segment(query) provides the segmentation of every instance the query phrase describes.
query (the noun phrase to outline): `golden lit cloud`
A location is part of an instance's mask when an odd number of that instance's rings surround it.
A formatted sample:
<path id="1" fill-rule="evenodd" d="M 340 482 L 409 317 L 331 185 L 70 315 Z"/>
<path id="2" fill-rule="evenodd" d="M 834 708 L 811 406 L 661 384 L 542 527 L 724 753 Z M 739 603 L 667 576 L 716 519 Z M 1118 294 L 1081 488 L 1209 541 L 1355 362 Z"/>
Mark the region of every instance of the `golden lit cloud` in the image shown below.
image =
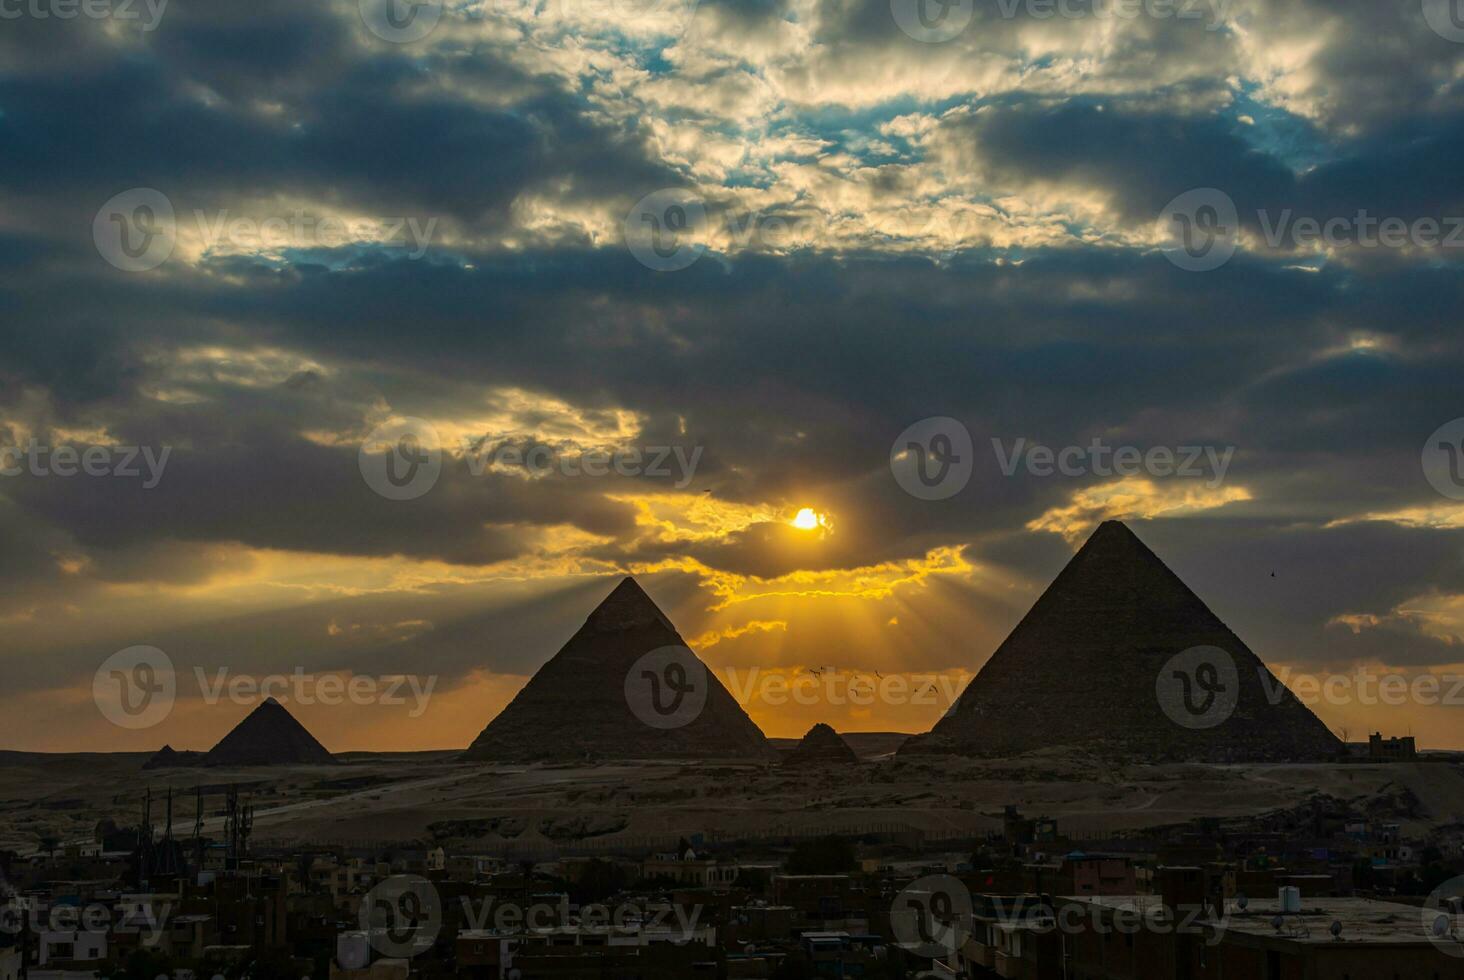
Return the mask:
<path id="1" fill-rule="evenodd" d="M 709 648 L 724 640 L 733 639 L 755 633 L 761 633 L 787 629 L 788 625 L 786 621 L 774 621 L 754 620 L 739 626 L 731 626 L 720 629 L 704 632 L 690 641 L 690 646 L 699 651 Z"/>
<path id="2" fill-rule="evenodd" d="M 1220 508 L 1229 503 L 1253 499 L 1249 490 L 1239 486 L 1210 487 L 1195 483 L 1171 481 L 1160 483 L 1144 478 L 1126 478 L 1097 487 L 1086 488 L 1075 493 L 1069 505 L 1050 509 L 1026 525 L 1028 530 L 1058 533 L 1070 542 L 1076 542 L 1102 521 L 1113 519 L 1149 519 L 1161 516 L 1176 516 Z"/>
<path id="3" fill-rule="evenodd" d="M 1337 519 L 1328 523 L 1328 528 L 1368 522 L 1388 522 L 1411 528 L 1454 529 L 1464 527 L 1464 502 L 1447 501 L 1434 504 L 1422 505 L 1389 511 L 1371 512 Z"/>
<path id="4" fill-rule="evenodd" d="M 631 504 L 636 510 L 635 523 L 663 543 L 718 540 L 757 524 L 774 522 L 780 520 L 780 508 L 767 504 L 743 504 L 721 500 L 706 494 L 667 493 L 649 495 L 607 494 L 608 499 Z"/>

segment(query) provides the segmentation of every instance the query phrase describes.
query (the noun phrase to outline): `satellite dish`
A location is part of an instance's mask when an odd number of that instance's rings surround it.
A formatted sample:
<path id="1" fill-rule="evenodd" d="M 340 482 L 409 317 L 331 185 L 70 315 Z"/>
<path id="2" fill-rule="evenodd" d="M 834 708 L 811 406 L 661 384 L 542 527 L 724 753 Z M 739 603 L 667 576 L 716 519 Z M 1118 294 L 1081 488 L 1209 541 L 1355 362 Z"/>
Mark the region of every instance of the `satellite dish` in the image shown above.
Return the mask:
<path id="1" fill-rule="evenodd" d="M 1247 896 L 1243 892 L 1237 896 L 1236 901 L 1237 908 L 1243 912 L 1248 908 L 1249 901 Z"/>
<path id="2" fill-rule="evenodd" d="M 1278 932 L 1282 931 L 1284 924 L 1284 918 L 1279 913 L 1273 917 L 1271 923 L 1274 929 Z"/>
<path id="3" fill-rule="evenodd" d="M 1432 931 L 1435 938 L 1443 938 L 1449 936 L 1452 931 L 1452 924 L 1451 917 L 1441 913 L 1433 920 Z"/>
<path id="4" fill-rule="evenodd" d="M 1334 939 L 1340 939 L 1343 930 L 1343 926 L 1340 920 L 1333 920 L 1330 926 L 1330 932 Z"/>

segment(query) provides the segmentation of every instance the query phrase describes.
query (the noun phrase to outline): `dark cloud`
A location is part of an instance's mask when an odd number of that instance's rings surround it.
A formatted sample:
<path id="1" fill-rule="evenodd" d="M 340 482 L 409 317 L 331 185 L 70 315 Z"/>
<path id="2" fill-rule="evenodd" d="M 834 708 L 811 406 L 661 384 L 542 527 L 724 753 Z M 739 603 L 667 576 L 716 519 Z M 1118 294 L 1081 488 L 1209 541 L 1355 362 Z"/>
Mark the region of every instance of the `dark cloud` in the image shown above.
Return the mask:
<path id="1" fill-rule="evenodd" d="M 728 47 L 709 51 L 706 29 L 679 43 L 598 37 L 575 49 L 487 18 L 452 23 L 421 45 L 377 44 L 348 5 L 229 8 L 175 0 L 153 33 L 23 20 L 1 40 L 0 173 L 0 424 L 5 441 L 171 447 L 162 482 L 22 476 L 0 478 L 0 617 L 14 629 L 15 685 L 28 691 L 84 677 L 111 648 L 157 641 L 189 665 L 397 670 L 428 660 L 452 684 L 479 670 L 527 673 L 558 646 L 623 568 L 693 560 L 719 574 L 766 577 L 916 562 L 932 548 L 955 547 L 980 574 L 925 583 L 918 615 L 885 647 L 927 667 L 976 667 L 1072 552 L 1069 541 L 1025 526 L 1107 480 L 1002 474 L 991 442 L 1236 447 L 1227 483 L 1251 498 L 1135 526 L 1262 656 L 1299 664 L 1453 662 L 1455 646 L 1402 607 L 1420 597 L 1462 594 L 1458 531 L 1362 517 L 1447 504 L 1423 479 L 1418 457 L 1429 432 L 1459 415 L 1461 272 L 1450 255 L 1345 255 L 1304 267 L 1296 250 L 1249 249 L 1208 275 L 1179 271 L 1139 236 L 1177 193 L 1207 185 L 1229 191 L 1253 233 L 1257 209 L 1321 217 L 1367 209 L 1406 218 L 1464 213 L 1456 172 L 1464 135 L 1456 82 L 1459 53 L 1396 3 L 1238 2 L 1236 28 L 1141 19 L 1092 49 L 1092 23 L 998 19 L 990 8 L 948 50 L 924 48 L 894 28 L 887 3 L 823 4 L 804 22 L 780 2 L 709 3 L 700 23 Z M 104 262 L 89 238 L 98 205 L 134 185 L 165 189 L 181 215 L 317 210 L 442 219 L 442 234 L 419 260 L 370 242 L 181 254 L 152 274 L 124 274 Z M 597 439 L 702 451 L 684 486 L 656 476 L 474 475 L 455 457 L 427 497 L 399 503 L 374 495 L 357 470 L 360 438 L 391 413 L 433 418 L 493 447 L 559 433 L 570 456 Z M 727 207 L 760 195 L 830 233 L 806 248 L 713 250 L 682 272 L 652 272 L 618 242 L 631 202 L 668 186 L 695 187 Z M 257 552 L 311 560 L 440 562 L 451 571 L 428 583 L 370 580 L 217 606 L 179 594 L 256 570 Z M 839 236 L 873 204 L 915 207 L 960 192 L 1010 223 L 1011 242 L 958 243 L 933 255 L 876 235 Z M 937 414 L 961 419 L 975 438 L 972 482 L 951 501 L 915 501 L 888 474 L 888 451 L 906 425 Z M 809 535 L 764 512 L 717 538 L 654 533 L 636 499 L 674 493 L 716 505 L 827 510 L 833 529 Z M 682 569 L 655 576 L 655 590 L 688 633 L 723 627 L 702 576 Z M 866 623 L 780 626 L 778 657 L 848 654 Z M 854 91 L 870 77 L 900 79 L 954 56 L 937 90 Z M 1304 68 L 1279 78 L 1268 53 L 1314 35 L 1325 39 Z M 771 131 L 835 148 L 755 154 Z M 1265 119 L 1241 120 L 1257 104 L 1282 117 L 1296 142 L 1282 145 Z M 744 636 L 723 640 L 732 659 L 763 650 Z M 1023 236 L 1034 213 L 1063 234 Z M 1037 30 L 1054 46 L 1042 57 L 1024 47 Z"/>

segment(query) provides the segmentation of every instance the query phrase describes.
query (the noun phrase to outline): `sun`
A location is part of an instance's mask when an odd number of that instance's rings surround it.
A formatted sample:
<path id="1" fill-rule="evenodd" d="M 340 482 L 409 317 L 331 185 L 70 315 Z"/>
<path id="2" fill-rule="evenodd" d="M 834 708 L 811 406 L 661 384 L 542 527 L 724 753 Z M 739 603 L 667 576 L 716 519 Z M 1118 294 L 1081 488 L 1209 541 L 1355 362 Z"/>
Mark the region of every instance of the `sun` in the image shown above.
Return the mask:
<path id="1" fill-rule="evenodd" d="M 815 512 L 812 508 L 802 508 L 791 521 L 792 526 L 801 530 L 813 530 L 826 523 L 826 517 Z"/>

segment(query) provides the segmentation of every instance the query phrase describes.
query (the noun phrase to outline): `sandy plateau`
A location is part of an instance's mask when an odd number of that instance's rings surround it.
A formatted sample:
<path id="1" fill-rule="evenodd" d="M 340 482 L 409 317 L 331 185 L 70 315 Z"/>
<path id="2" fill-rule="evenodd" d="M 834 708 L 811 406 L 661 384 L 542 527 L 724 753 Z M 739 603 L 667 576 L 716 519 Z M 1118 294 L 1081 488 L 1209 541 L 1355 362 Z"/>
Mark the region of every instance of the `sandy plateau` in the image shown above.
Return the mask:
<path id="1" fill-rule="evenodd" d="M 773 766 L 655 761 L 524 765 L 458 762 L 459 752 L 397 754 L 347 753 L 336 766 L 141 770 L 147 755 L 0 753 L 0 846 L 29 854 L 45 834 L 67 841 L 89 839 L 99 818 L 135 824 L 146 787 L 154 790 L 154 823 L 162 823 L 161 796 L 173 788 L 175 834 L 192 833 L 195 786 L 206 787 L 206 834 L 218 835 L 223 790 L 235 783 L 256 807 L 255 840 L 260 843 L 443 842 L 462 852 L 580 853 L 658 845 L 659 838 L 703 832 L 712 840 L 912 828 L 932 839 L 967 837 L 999 829 L 1003 804 L 1018 804 L 1026 814 L 1056 817 L 1062 832 L 1080 837 L 1176 824 L 1203 816 L 1242 818 L 1300 806 L 1320 794 L 1381 818 L 1396 819 L 1410 833 L 1464 822 L 1464 768 L 1452 759 L 1405 764 L 1145 765 L 1113 766 L 1079 753 L 1048 751 L 1005 760 L 922 757 L 895 760 L 890 753 L 899 736 L 854 733 L 846 738 L 864 760 L 861 765 L 790 771 Z"/>

